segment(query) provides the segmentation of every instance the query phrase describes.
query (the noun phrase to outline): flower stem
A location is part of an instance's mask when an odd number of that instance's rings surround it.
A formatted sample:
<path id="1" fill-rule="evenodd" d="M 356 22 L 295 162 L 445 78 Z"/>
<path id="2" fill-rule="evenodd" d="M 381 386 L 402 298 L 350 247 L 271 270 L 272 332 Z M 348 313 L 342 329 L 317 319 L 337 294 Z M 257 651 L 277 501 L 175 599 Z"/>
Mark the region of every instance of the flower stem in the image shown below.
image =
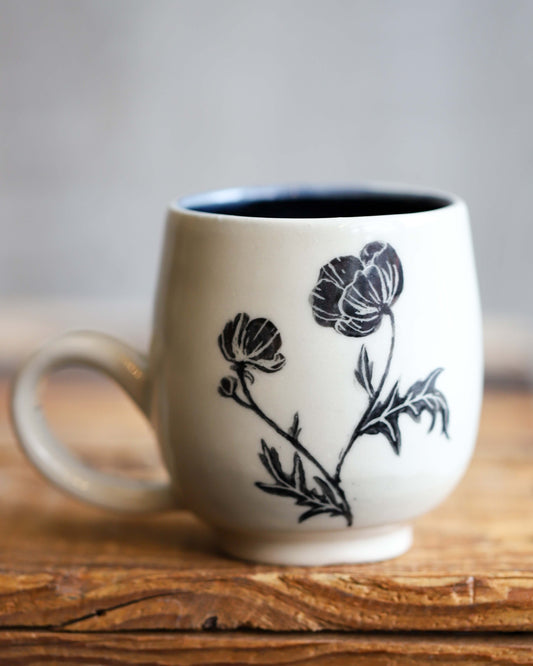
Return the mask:
<path id="1" fill-rule="evenodd" d="M 343 490 L 340 485 L 339 481 L 334 479 L 325 469 L 315 457 L 305 447 L 297 438 L 284 430 L 272 419 L 263 411 L 255 401 L 247 384 L 245 374 L 245 367 L 242 365 L 235 368 L 236 373 L 240 382 L 242 391 L 247 401 L 247 403 L 236 396 L 233 397 L 240 404 L 247 407 L 253 411 L 279 435 L 286 440 L 300 453 L 319 470 L 323 477 L 337 494 L 341 501 L 344 516 L 349 527 L 352 523 L 353 519 L 350 506 L 347 501 Z"/>
<path id="2" fill-rule="evenodd" d="M 373 410 L 379 398 L 384 386 L 389 373 L 395 344 L 395 320 L 392 310 L 388 309 L 386 313 L 390 316 L 391 330 L 391 340 L 389 353 L 385 369 L 379 384 L 365 411 L 354 430 L 347 445 L 341 452 L 335 473 L 334 480 L 337 484 L 340 482 L 342 467 L 346 457 L 357 439 L 364 431 L 367 425 L 366 420 Z"/>

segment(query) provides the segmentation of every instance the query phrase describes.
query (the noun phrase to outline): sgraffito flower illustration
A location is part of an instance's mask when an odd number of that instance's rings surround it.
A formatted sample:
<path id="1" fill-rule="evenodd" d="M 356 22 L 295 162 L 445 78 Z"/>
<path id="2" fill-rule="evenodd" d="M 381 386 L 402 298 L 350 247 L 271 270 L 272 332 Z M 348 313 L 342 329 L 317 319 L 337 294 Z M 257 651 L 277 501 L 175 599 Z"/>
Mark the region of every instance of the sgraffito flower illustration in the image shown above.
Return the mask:
<path id="1" fill-rule="evenodd" d="M 371 334 L 380 326 L 383 316 L 389 313 L 391 307 L 401 294 L 403 287 L 403 273 L 401 263 L 395 251 L 389 244 L 374 242 L 365 246 L 359 257 L 351 256 L 338 257 L 321 267 L 317 283 L 311 294 L 311 303 L 315 319 L 320 325 L 332 327 L 341 334 L 352 337 L 363 337 Z"/>
<path id="2" fill-rule="evenodd" d="M 278 330 L 272 322 L 264 318 L 251 319 L 246 313 L 240 313 L 232 321 L 228 322 L 219 338 L 219 346 L 226 360 L 237 366 L 241 364 L 269 373 L 275 372 L 281 369 L 285 363 L 285 358 L 279 351 L 281 344 L 281 336 Z"/>
<path id="3" fill-rule="evenodd" d="M 386 317 L 390 322 L 390 348 L 383 373 L 376 383 L 374 368 L 365 345 L 361 346 L 354 377 L 367 394 L 367 406 L 344 446 L 340 448 L 335 472 L 328 472 L 302 442 L 299 413 L 295 413 L 292 423 L 288 428 L 280 427 L 255 401 L 250 388 L 256 371 L 273 373 L 282 369 L 287 359 L 281 352 L 282 340 L 278 328 L 267 318 L 252 319 L 245 313 L 240 313 L 226 324 L 218 340 L 219 348 L 235 374 L 223 377 L 218 388 L 219 394 L 254 412 L 271 429 L 288 442 L 294 452 L 291 471 L 284 470 L 277 449 L 261 440 L 260 461 L 270 477 L 270 482 L 256 482 L 256 486 L 264 492 L 293 499 L 304 511 L 299 517 L 299 523 L 321 514 L 344 517 L 348 526 L 353 523 L 353 515 L 342 485 L 342 469 L 346 458 L 356 442 L 363 435 L 383 435 L 398 456 L 401 451 L 400 416 L 405 413 L 418 422 L 425 411 L 431 415 L 430 432 L 440 416 L 441 433 L 448 437 L 449 410 L 444 394 L 436 388 L 436 382 L 443 368 L 436 368 L 424 379 L 416 382 L 402 395 L 398 379 L 389 391 L 385 390 L 392 362 L 395 342 L 395 319 L 392 308 L 402 293 L 404 283 L 402 266 L 397 253 L 390 244 L 375 240 L 365 246 L 358 257 L 349 255 L 334 258 L 321 267 L 316 284 L 309 295 L 314 320 L 320 325 L 331 328 L 341 335 L 356 338 L 369 336 L 379 328 Z"/>

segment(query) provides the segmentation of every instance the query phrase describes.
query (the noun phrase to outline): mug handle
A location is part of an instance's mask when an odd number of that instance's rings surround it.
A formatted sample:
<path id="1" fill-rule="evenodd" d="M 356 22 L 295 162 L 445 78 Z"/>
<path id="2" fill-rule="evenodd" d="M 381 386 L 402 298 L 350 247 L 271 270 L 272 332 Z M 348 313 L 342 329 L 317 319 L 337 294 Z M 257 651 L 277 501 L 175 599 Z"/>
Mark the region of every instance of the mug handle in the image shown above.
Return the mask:
<path id="1" fill-rule="evenodd" d="M 151 390 L 148 374 L 148 362 L 146 356 L 118 340 L 100 333 L 80 331 L 68 333 L 46 345 L 29 358 L 19 373 L 14 383 L 11 402 L 11 415 L 15 430 L 21 445 L 27 456 L 45 477 L 61 489 L 83 500 L 109 509 L 134 512 L 162 510 L 179 508 L 179 502 L 170 481 L 162 482 L 122 478 L 93 469 L 67 450 L 51 431 L 46 422 L 38 392 L 40 384 L 48 373 L 71 365 L 86 366 L 100 371 L 114 380 L 130 397 L 149 419 Z"/>

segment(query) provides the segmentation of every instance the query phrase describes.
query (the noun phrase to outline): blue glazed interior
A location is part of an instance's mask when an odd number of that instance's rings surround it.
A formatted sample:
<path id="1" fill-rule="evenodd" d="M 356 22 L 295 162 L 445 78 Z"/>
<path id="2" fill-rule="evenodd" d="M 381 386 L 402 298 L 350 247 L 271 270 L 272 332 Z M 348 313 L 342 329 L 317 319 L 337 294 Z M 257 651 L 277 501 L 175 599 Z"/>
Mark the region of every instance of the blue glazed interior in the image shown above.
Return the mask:
<path id="1" fill-rule="evenodd" d="M 239 188 L 219 191 L 185 198 L 179 202 L 180 206 L 188 210 L 219 215 L 223 215 L 268 218 L 317 218 L 360 217 L 417 213 L 431 211 L 450 205 L 454 201 L 445 195 L 396 190 L 377 190 L 353 188 L 333 188 L 329 189 L 311 188 Z"/>

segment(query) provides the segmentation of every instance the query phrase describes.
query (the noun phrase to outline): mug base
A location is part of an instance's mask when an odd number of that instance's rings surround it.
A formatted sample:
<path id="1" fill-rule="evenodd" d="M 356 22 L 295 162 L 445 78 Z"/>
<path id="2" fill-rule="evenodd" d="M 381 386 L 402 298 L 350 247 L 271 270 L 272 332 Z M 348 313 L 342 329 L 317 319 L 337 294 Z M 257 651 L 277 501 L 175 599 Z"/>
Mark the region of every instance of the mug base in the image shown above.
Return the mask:
<path id="1" fill-rule="evenodd" d="M 317 532 L 252 534 L 229 532 L 218 532 L 218 541 L 222 549 L 228 554 L 241 559 L 260 563 L 299 566 L 319 566 L 324 565 L 366 563 L 390 559 L 406 553 L 412 545 L 413 531 L 411 525 L 401 525 L 376 528 L 352 529 L 336 532 Z"/>

